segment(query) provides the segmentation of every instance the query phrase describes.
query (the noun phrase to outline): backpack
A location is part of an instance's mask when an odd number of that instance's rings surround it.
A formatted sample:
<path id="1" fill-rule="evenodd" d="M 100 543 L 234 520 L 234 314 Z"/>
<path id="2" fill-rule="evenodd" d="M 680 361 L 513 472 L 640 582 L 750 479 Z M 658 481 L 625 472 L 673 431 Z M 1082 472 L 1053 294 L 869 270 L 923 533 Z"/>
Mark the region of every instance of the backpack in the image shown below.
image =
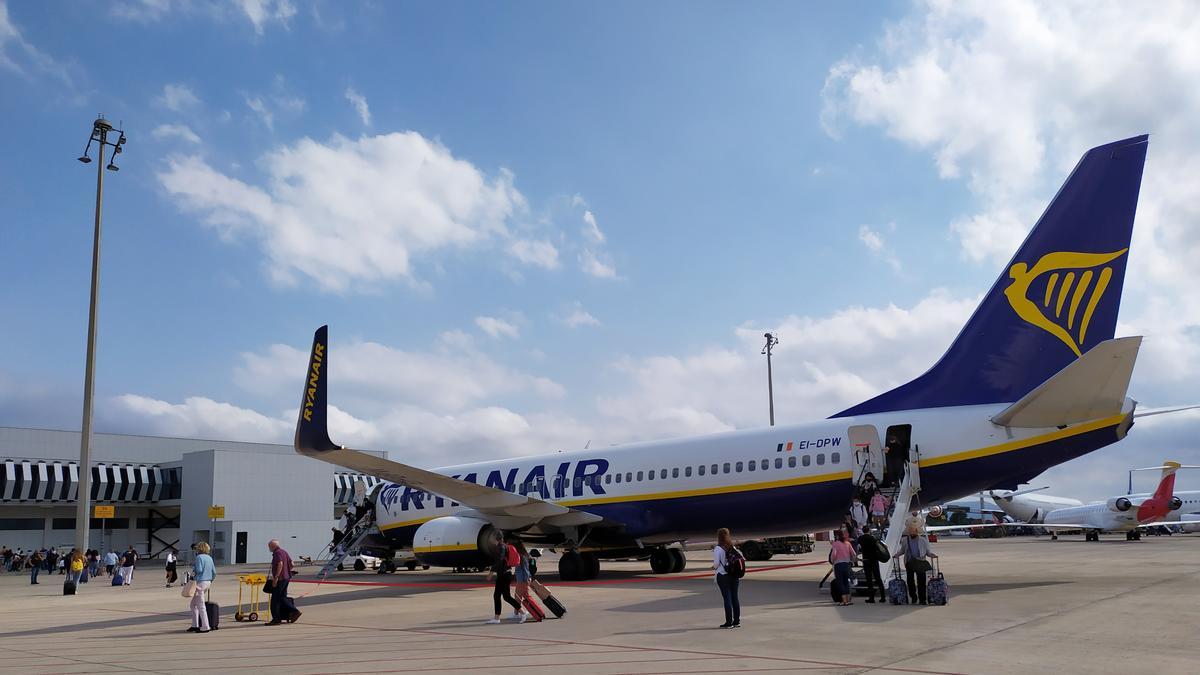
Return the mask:
<path id="1" fill-rule="evenodd" d="M 734 547 L 731 546 L 726 549 L 726 561 L 725 566 L 726 574 L 735 579 L 739 579 L 745 576 L 746 572 L 746 562 L 744 557 L 740 551 Z"/>
<path id="2" fill-rule="evenodd" d="M 508 567 L 517 567 L 520 563 L 520 556 L 514 545 L 506 545 L 505 564 Z"/>

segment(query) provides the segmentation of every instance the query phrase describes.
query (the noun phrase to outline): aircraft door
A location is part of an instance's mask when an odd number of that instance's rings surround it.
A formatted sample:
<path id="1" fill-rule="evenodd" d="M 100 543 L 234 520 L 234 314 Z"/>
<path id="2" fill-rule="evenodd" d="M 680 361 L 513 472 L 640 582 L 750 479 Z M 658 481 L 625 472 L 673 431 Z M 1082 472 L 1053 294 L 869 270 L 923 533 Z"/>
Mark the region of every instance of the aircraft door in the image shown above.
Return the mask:
<path id="1" fill-rule="evenodd" d="M 884 459 L 878 430 L 872 425 L 856 425 L 848 428 L 848 438 L 855 451 L 855 463 L 854 482 L 858 486 L 869 471 L 878 481 L 883 477 Z"/>

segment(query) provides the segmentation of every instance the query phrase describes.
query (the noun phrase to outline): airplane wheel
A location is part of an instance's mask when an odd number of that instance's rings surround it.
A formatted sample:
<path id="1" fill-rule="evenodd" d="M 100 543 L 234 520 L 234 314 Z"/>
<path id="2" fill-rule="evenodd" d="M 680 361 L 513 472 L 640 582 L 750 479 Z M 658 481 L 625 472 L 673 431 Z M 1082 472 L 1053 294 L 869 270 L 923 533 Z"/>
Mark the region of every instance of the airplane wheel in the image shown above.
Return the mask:
<path id="1" fill-rule="evenodd" d="M 344 565 L 341 563 L 340 562 L 337 566 L 337 571 L 344 571 Z"/>
<path id="2" fill-rule="evenodd" d="M 669 573 L 681 573 L 686 567 L 687 562 L 686 557 L 683 551 L 679 549 L 669 549 L 672 560 L 672 566 Z"/>
<path id="3" fill-rule="evenodd" d="M 651 553 L 650 560 L 652 571 L 657 574 L 667 574 L 671 572 L 674 564 L 673 559 L 668 549 L 656 549 Z"/>
<path id="4" fill-rule="evenodd" d="M 575 581 L 580 580 L 584 577 L 585 567 L 583 558 L 578 552 L 572 551 L 564 552 L 558 563 L 560 580 L 565 581 Z"/>
<path id="5" fill-rule="evenodd" d="M 597 578 L 600 572 L 600 561 L 598 556 L 594 553 L 581 553 L 582 565 L 582 578 L 585 580 L 591 580 Z"/>
<path id="6" fill-rule="evenodd" d="M 406 563 L 406 566 L 407 570 L 412 571 L 416 570 L 417 564 L 415 561 L 410 561 Z"/>
<path id="7" fill-rule="evenodd" d="M 367 568 L 365 562 L 360 559 L 356 559 L 354 563 L 354 567 L 355 571 L 363 571 Z"/>
<path id="8" fill-rule="evenodd" d="M 1141 531 L 1139 530 L 1134 530 L 1133 533 L 1133 540 L 1138 541 L 1140 541 L 1142 537 L 1141 536 Z"/>

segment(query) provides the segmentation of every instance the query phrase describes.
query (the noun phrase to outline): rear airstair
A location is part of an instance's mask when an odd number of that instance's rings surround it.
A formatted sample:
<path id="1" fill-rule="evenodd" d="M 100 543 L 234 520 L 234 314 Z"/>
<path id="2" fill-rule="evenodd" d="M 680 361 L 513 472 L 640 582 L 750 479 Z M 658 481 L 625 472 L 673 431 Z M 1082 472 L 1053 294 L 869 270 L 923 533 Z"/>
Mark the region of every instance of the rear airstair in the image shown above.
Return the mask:
<path id="1" fill-rule="evenodd" d="M 351 551 L 357 551 L 364 540 L 376 530 L 374 518 L 374 511 L 370 510 L 356 522 L 353 527 L 342 540 L 334 548 L 329 558 L 325 560 L 322 568 L 317 575 L 318 580 L 325 580 L 349 556 Z"/>

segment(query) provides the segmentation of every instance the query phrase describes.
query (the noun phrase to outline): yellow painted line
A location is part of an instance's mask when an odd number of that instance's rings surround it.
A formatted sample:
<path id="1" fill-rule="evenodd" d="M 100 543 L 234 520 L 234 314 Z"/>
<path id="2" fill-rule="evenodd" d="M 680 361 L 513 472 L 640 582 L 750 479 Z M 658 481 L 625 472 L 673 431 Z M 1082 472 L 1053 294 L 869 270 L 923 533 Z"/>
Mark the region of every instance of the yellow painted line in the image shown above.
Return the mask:
<path id="1" fill-rule="evenodd" d="M 565 500 L 552 503 L 570 507 L 580 507 L 637 501 L 648 501 L 753 491 L 851 479 L 851 471 L 842 472 L 756 483 L 656 493 L 583 499 Z M 930 467 L 989 456 L 1026 448 L 1120 424 L 1125 418 L 1124 413 L 1110 417 L 1032 437 L 919 461 L 920 468 Z M 432 517 L 387 524 L 380 527 L 382 531 L 428 522 Z"/>
<path id="2" fill-rule="evenodd" d="M 919 463 L 920 467 L 934 466 L 983 457 L 1025 448 L 1079 435 L 1087 432 L 1120 424 L 1125 418 L 1124 413 L 1110 417 L 1098 420 L 1041 435 L 1000 444 L 928 459 L 922 459 Z"/>

